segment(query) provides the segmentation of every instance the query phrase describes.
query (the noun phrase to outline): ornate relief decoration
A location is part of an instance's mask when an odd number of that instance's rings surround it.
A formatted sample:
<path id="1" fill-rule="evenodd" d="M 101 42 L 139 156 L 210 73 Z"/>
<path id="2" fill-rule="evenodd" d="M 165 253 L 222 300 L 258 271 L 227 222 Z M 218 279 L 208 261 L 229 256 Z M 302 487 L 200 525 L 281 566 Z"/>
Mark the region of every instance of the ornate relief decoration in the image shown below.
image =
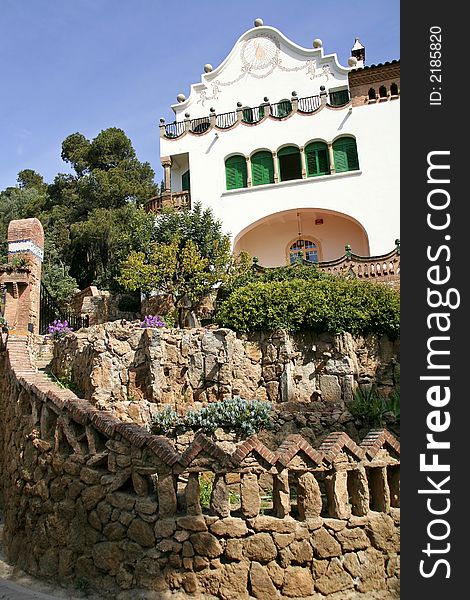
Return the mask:
<path id="1" fill-rule="evenodd" d="M 240 51 L 240 56 L 242 64 L 240 74 L 233 80 L 224 82 L 217 79 L 210 84 L 212 88 L 210 97 L 207 89 L 201 91 L 197 103 L 201 103 L 203 107 L 206 100 L 218 99 L 222 87 L 230 86 L 240 81 L 243 77 L 248 76 L 258 79 L 265 78 L 272 74 L 276 68 L 284 72 L 296 72 L 305 70 L 306 75 L 311 79 L 319 78 L 323 77 L 327 82 L 331 73 L 329 65 L 324 65 L 318 71 L 316 60 L 310 59 L 303 62 L 299 66 L 290 67 L 283 64 L 283 60 L 280 55 L 280 44 L 277 39 L 268 34 L 261 34 L 243 41 Z"/>

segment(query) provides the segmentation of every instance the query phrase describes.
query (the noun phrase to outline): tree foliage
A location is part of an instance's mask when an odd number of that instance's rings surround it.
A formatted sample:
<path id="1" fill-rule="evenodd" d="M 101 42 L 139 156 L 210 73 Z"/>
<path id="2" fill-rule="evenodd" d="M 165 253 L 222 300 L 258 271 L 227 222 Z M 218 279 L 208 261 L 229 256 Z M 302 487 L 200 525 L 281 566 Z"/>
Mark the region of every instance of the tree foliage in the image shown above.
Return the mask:
<path id="1" fill-rule="evenodd" d="M 106 289 L 115 289 L 119 285 L 116 279 L 118 265 L 132 250 L 145 250 L 151 238 L 154 219 L 141 208 L 145 200 L 159 193 L 154 180 L 154 172 L 148 163 L 139 161 L 131 142 L 121 129 L 110 128 L 100 132 L 94 139 L 89 140 L 79 132 L 69 135 L 62 143 L 61 158 L 72 167 L 73 173 L 58 173 L 51 184 L 45 183 L 41 175 L 30 169 L 25 169 L 18 174 L 18 186 L 8 188 L 0 193 L 0 239 L 5 238 L 9 220 L 36 217 L 41 220 L 45 231 L 44 281 L 57 300 L 65 302 L 75 288 L 83 288 L 93 284 Z M 0 249 L 5 254 L 5 243 Z"/>
<path id="2" fill-rule="evenodd" d="M 196 205 L 192 211 L 172 211 L 165 213 L 158 218 L 148 253 L 141 252 L 133 252 L 122 262 L 120 275 L 117 280 L 127 289 L 133 290 L 139 289 L 144 292 L 158 291 L 170 295 L 178 309 L 191 308 L 215 287 L 226 283 L 240 267 L 243 258 L 236 261 L 231 256 L 229 236 L 222 233 L 221 222 L 214 219 L 211 209 L 202 210 L 200 205 Z M 180 325 L 181 321 L 182 310 L 180 310 Z"/>

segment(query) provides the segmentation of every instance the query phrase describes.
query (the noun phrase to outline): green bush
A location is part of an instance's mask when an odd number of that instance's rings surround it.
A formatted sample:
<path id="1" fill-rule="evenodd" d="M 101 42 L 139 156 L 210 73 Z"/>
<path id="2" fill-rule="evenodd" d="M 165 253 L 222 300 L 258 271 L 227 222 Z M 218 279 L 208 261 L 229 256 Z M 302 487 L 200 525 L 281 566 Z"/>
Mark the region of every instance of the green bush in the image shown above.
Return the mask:
<path id="1" fill-rule="evenodd" d="M 295 279 L 291 280 L 253 283 L 237 288 L 224 300 L 220 302 L 216 315 L 217 322 L 221 325 L 242 332 L 257 330 L 267 330 L 286 329 L 290 331 L 311 330 L 318 332 L 340 333 L 346 331 L 354 334 L 363 333 L 387 334 L 392 339 L 399 335 L 399 294 L 383 285 L 339 278 L 321 278 L 316 280 L 307 280 Z"/>
<path id="2" fill-rule="evenodd" d="M 348 408 L 353 417 L 360 420 L 365 425 L 371 427 L 381 427 L 385 426 L 384 416 L 387 412 L 392 414 L 397 424 L 400 422 L 400 389 L 398 385 L 387 398 L 383 396 L 373 387 L 369 389 L 362 388 L 358 388 L 354 394 L 354 398 Z"/>
<path id="3" fill-rule="evenodd" d="M 176 432 L 184 432 L 189 430 L 200 431 L 211 434 L 218 428 L 223 428 L 234 431 L 243 436 L 247 437 L 261 430 L 270 426 L 270 414 L 272 407 L 270 403 L 254 400 L 246 400 L 236 396 L 236 397 L 218 402 L 213 402 L 198 410 L 188 410 L 184 416 L 178 415 L 174 409 L 169 405 L 154 415 L 151 426 L 151 432 L 155 434 L 168 434 Z"/>

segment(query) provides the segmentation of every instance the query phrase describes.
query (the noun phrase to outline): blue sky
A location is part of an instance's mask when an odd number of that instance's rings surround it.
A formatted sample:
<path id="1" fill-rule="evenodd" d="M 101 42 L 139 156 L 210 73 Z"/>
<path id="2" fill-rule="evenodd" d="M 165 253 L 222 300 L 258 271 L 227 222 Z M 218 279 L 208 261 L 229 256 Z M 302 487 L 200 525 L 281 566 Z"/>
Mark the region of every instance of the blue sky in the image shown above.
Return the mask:
<path id="1" fill-rule="evenodd" d="M 237 0 L 233 2 L 210 0 L 170 2 L 166 0 L 0 0 L 0 70 L 2 81 L 0 97 L 0 190 L 15 185 L 18 171 L 29 167 L 42 174 L 47 182 L 51 182 L 57 173 L 70 171 L 60 158 L 61 144 L 67 135 L 79 131 L 90 139 L 107 127 L 121 127 L 130 138 L 140 160 L 149 162 L 156 172 L 156 181 L 161 179 L 158 120 L 162 116 L 168 121 L 173 120 L 170 106 L 180 91 L 188 96 L 190 84 L 199 81 L 205 63 L 211 63 L 215 68 L 227 55 L 240 35 L 252 27 L 255 18 L 262 17 L 265 24 L 277 28 L 299 45 L 311 47 L 314 38 L 322 38 L 325 53 L 336 52 L 341 63 L 346 65 L 356 34 L 366 46 L 366 65 L 399 58 L 399 0 L 373 1 L 332 0 L 320 2 L 312 0 Z"/>

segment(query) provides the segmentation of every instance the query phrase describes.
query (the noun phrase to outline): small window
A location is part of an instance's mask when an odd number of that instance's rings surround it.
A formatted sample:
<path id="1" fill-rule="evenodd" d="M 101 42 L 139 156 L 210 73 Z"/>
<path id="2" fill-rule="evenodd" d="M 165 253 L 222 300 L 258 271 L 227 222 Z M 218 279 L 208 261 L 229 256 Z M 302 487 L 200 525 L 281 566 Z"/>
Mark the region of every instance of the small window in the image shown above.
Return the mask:
<path id="1" fill-rule="evenodd" d="M 329 104 L 332 106 L 343 106 L 349 102 L 349 91 L 346 89 L 342 90 L 332 91 L 329 92 Z"/>
<path id="2" fill-rule="evenodd" d="M 292 264 L 299 260 L 305 260 L 314 263 L 318 263 L 319 260 L 318 255 L 318 247 L 317 243 L 312 240 L 308 239 L 299 239 L 290 245 L 289 250 L 289 263 Z"/>
<path id="3" fill-rule="evenodd" d="M 379 94 L 380 98 L 386 98 L 387 96 L 387 90 L 385 86 L 383 84 L 379 89 Z"/>
<path id="4" fill-rule="evenodd" d="M 330 170 L 328 146 L 325 142 L 314 142 L 309 144 L 305 147 L 305 151 L 307 171 L 307 176 L 311 177 L 330 174 Z"/>
<path id="5" fill-rule="evenodd" d="M 376 92 L 374 88 L 370 88 L 368 92 L 368 96 L 369 100 L 376 100 Z"/>
<path id="6" fill-rule="evenodd" d="M 301 161 L 299 148 L 292 146 L 282 148 L 278 153 L 279 167 L 279 173 L 280 181 L 285 181 L 297 179 L 302 179 L 302 174 Z"/>
<path id="7" fill-rule="evenodd" d="M 226 178 L 226 186 L 227 190 L 243 188 L 247 187 L 247 166 L 245 156 L 237 155 L 228 158 L 225 162 Z"/>
<path id="8" fill-rule="evenodd" d="M 274 183 L 274 166 L 272 154 L 268 151 L 258 151 L 251 157 L 252 175 L 252 186 Z"/>
<path id="9" fill-rule="evenodd" d="M 398 87 L 396 83 L 392 83 L 390 88 L 390 92 L 392 96 L 398 96 Z"/>
<path id="10" fill-rule="evenodd" d="M 336 173 L 345 172 L 359 169 L 359 164 L 355 139 L 348 137 L 344 137 L 336 140 L 333 144 L 333 151 Z"/>

